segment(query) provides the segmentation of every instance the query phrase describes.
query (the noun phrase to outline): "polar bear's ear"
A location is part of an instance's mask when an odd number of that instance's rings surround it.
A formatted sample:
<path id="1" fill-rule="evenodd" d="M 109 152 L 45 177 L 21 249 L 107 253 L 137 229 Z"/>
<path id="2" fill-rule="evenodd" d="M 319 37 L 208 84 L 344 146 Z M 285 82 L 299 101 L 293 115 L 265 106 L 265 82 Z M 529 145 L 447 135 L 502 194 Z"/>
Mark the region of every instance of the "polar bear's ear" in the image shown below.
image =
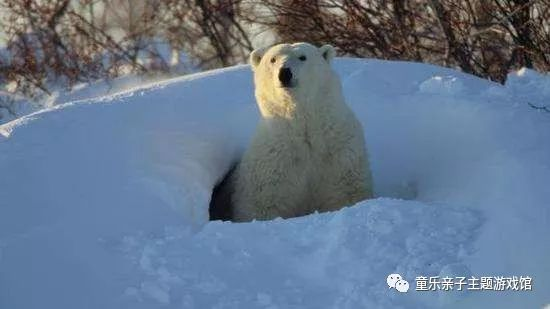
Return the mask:
<path id="1" fill-rule="evenodd" d="M 249 57 L 249 61 L 253 69 L 255 69 L 259 64 L 266 50 L 266 48 L 258 48 L 251 52 L 250 56 Z"/>
<path id="2" fill-rule="evenodd" d="M 320 47 L 319 49 L 324 59 L 328 62 L 329 62 L 334 58 L 335 54 L 335 50 L 333 46 L 327 44 Z"/>

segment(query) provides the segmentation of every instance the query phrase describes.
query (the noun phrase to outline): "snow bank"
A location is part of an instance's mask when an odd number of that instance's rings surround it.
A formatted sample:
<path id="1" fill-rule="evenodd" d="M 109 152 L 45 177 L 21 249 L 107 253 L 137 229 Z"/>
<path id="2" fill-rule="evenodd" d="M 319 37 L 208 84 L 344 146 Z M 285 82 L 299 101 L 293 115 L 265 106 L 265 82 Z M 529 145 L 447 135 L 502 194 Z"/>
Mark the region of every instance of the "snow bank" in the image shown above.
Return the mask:
<path id="1" fill-rule="evenodd" d="M 286 220 L 240 224 L 207 222 L 207 207 L 212 187 L 247 145 L 257 121 L 251 74 L 245 65 L 188 76 L 110 96 L 60 105 L 0 126 L 0 308 L 342 308 L 511 307 L 541 307 L 550 301 L 546 292 L 550 289 L 550 244 L 546 238 L 550 231 L 550 114 L 528 106 L 549 101 L 549 78 L 527 70 L 513 75 L 505 87 L 447 69 L 421 64 L 339 58 L 335 65 L 342 79 L 347 100 L 364 125 L 378 198 L 339 211 Z M 533 292 L 414 292 L 414 277 L 435 275 L 468 276 L 533 276 Z M 412 284 L 407 294 L 388 289 L 384 278 L 391 273 L 399 273 Z"/>

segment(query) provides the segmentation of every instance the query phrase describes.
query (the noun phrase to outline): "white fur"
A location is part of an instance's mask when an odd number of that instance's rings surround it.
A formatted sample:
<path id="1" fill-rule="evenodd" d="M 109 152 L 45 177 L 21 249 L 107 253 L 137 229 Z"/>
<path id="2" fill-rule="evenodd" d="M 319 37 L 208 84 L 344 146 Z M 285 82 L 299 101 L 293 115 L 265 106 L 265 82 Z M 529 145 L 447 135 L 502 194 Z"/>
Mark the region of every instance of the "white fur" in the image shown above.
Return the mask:
<path id="1" fill-rule="evenodd" d="M 329 44 L 319 48 L 306 43 L 278 44 L 268 49 L 259 49 L 251 53 L 250 60 L 254 72 L 255 94 L 262 117 L 255 136 L 238 167 L 235 176 L 235 192 L 232 199 L 234 207 L 233 214 L 235 221 L 264 220 L 280 217 L 286 218 L 303 215 L 317 211 L 336 210 L 372 196 L 372 183 L 362 128 L 359 122 L 344 101 L 339 79 L 330 66 L 335 51 Z M 283 66 L 291 69 L 295 88 L 283 88 L 278 78 L 279 71 Z M 299 60 L 304 55 L 306 60 Z"/>

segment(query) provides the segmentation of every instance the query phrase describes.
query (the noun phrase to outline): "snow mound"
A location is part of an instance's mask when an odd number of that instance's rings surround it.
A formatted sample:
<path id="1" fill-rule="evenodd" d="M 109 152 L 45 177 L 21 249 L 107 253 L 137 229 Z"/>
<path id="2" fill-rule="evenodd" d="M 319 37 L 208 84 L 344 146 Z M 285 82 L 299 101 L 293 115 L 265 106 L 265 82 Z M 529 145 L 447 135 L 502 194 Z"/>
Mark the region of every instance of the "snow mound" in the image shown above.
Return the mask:
<path id="1" fill-rule="evenodd" d="M 255 222 L 236 229 L 234 224 L 213 222 L 196 234 L 187 229 L 170 227 L 155 235 L 136 233 L 111 244 L 113 249 L 124 253 L 139 276 L 126 291 L 127 298 L 154 304 L 179 303 L 184 307 L 203 308 L 250 308 L 276 306 L 282 308 L 302 307 L 313 308 L 335 308 L 384 307 L 392 305 L 395 301 L 422 304 L 413 297 L 404 297 L 387 288 L 385 279 L 389 267 L 410 279 L 422 272 L 438 274 L 443 267 L 463 269 L 467 268 L 462 259 L 470 247 L 481 222 L 475 212 L 428 206 L 420 203 L 386 199 L 379 199 L 334 213 L 272 222 Z M 262 240 L 251 242 L 249 235 Z"/>
<path id="2" fill-rule="evenodd" d="M 286 220 L 240 224 L 208 222 L 208 203 L 213 186 L 242 152 L 253 134 L 258 115 L 253 96 L 252 76 L 247 65 L 191 75 L 95 99 L 77 101 L 52 107 L 0 126 L 0 308 L 360 308 L 541 307 L 550 301 L 544 291 L 550 290 L 550 243 L 546 240 L 550 230 L 550 113 L 531 108 L 528 103 L 549 102 L 548 77 L 529 71 L 512 75 L 509 85 L 501 86 L 445 68 L 422 64 L 339 58 L 335 65 L 343 83 L 345 96 L 364 126 L 378 198 L 339 211 Z M 467 276 L 532 276 L 534 289 L 529 292 L 415 292 L 415 276 Z M 398 272 L 412 284 L 407 294 L 387 289 L 386 275 Z"/>

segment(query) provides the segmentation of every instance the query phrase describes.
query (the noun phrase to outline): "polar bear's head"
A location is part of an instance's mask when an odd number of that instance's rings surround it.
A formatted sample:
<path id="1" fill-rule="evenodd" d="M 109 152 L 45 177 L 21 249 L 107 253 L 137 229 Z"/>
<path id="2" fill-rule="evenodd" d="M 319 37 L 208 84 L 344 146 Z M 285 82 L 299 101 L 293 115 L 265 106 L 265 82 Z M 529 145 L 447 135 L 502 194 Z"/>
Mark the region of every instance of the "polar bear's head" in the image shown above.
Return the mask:
<path id="1" fill-rule="evenodd" d="M 330 63 L 335 54 L 334 48 L 328 44 L 319 48 L 307 43 L 295 43 L 293 44 L 281 44 L 268 48 L 254 50 L 250 56 L 250 63 L 254 72 L 255 90 L 257 99 L 263 114 L 284 113 L 284 109 L 292 109 L 294 105 L 303 104 L 318 97 L 332 88 L 334 75 Z"/>

